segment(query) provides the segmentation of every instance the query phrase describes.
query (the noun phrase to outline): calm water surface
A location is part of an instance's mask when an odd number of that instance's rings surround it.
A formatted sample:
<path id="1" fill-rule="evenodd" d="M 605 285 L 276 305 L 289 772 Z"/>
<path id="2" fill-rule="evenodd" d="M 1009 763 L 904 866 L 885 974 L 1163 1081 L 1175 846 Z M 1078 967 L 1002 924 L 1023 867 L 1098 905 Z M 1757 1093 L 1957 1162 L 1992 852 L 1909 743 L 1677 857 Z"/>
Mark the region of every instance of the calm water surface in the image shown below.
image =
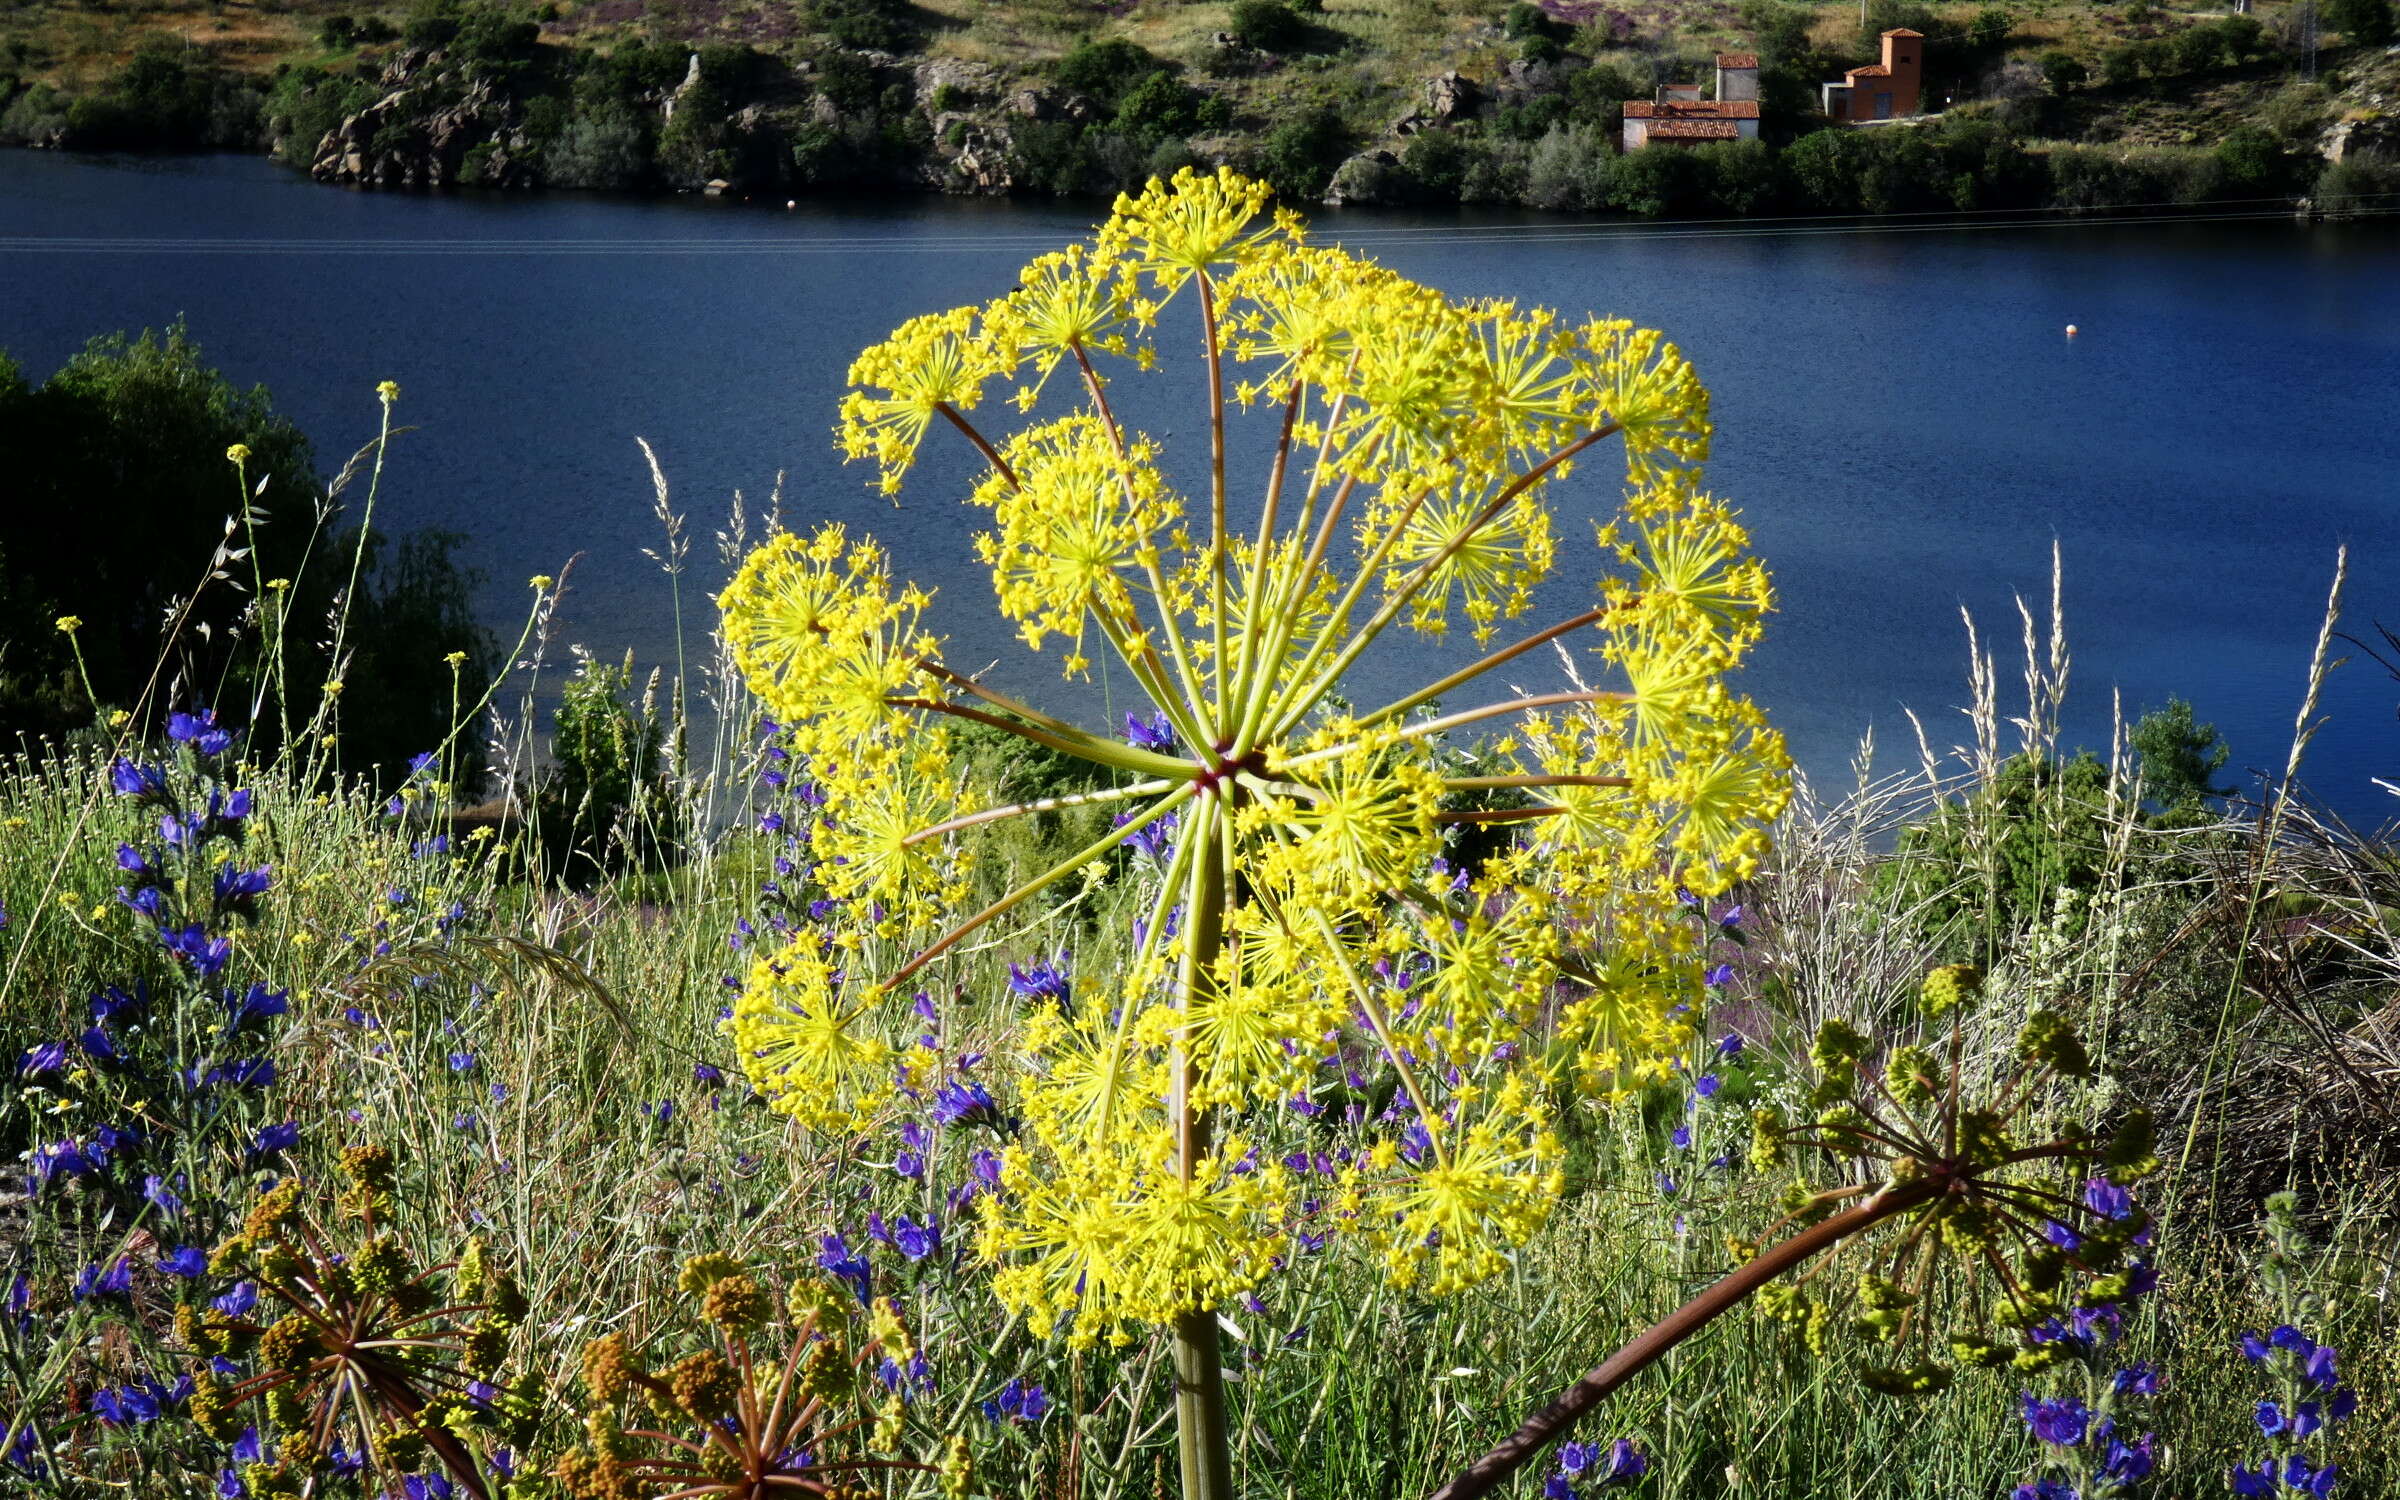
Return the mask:
<path id="1" fill-rule="evenodd" d="M 1720 434 L 1711 485 L 1741 504 L 1781 587 L 1782 611 L 1747 678 L 1814 772 L 1834 778 L 1869 725 L 1896 766 L 1913 706 L 1943 743 L 1964 733 L 1962 604 L 2013 651 L 2013 593 L 2044 601 L 2053 538 L 2063 551 L 2073 671 L 2069 740 L 2104 742 L 2112 689 L 2133 713 L 2181 693 L 2226 732 L 2238 767 L 2280 766 L 2337 544 L 2351 546 L 2350 625 L 2400 624 L 2400 238 L 2387 229 L 2161 225 L 1843 234 L 1561 236 L 1540 220 L 1325 214 L 1319 229 L 1443 289 L 1627 316 L 1668 331 L 1712 385 Z M 265 382 L 331 467 L 375 431 L 375 382 L 398 379 L 411 433 L 388 474 L 377 522 L 465 532 L 493 627 L 513 639 L 527 576 L 575 563 L 564 638 L 672 664 L 675 630 L 636 434 L 654 443 L 697 534 L 694 584 L 720 580 L 709 537 L 735 488 L 762 500 L 782 472 L 789 517 L 836 517 L 886 536 L 907 571 L 942 590 L 935 623 L 975 665 L 1011 652 L 969 553 L 961 460 L 929 462 L 896 512 L 830 451 L 829 428 L 849 357 L 908 316 L 1005 291 L 1022 260 L 1088 226 L 1091 208 L 912 200 L 774 211 L 699 202 L 405 197 L 342 193 L 245 158 L 117 162 L 0 151 L 0 343 L 38 380 L 94 333 L 183 319 L 237 382 Z M 2369 779 L 2400 776 L 2399 688 L 2359 653 L 2333 684 L 2309 779 L 2353 818 L 2379 822 L 2389 801 Z M 1153 430 L 1173 431 L 1185 377 L 1168 376 L 1140 400 Z M 1596 463 L 1561 501 L 1597 513 L 1611 499 Z M 1037 665 L 1009 679 L 1048 693 Z"/>

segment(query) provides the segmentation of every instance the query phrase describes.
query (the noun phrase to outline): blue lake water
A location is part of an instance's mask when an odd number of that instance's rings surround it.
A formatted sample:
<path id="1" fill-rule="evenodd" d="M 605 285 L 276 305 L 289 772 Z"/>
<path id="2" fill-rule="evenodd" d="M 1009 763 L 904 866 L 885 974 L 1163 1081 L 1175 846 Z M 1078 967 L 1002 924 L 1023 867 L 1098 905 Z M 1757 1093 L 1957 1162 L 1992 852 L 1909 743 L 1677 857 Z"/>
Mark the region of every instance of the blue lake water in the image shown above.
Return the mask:
<path id="1" fill-rule="evenodd" d="M 1741 505 L 1781 590 L 1781 610 L 1746 679 L 1820 779 L 1837 777 L 1870 724 L 1891 766 L 1913 755 L 1901 706 L 1915 707 L 1942 745 L 1965 735 L 1963 604 L 2002 644 L 2003 711 L 2016 695 L 2014 593 L 2045 609 L 2051 544 L 2061 546 L 2073 672 L 2068 741 L 2103 744 L 2114 689 L 2132 714 L 2180 693 L 2225 732 L 2239 768 L 2281 767 L 2337 545 L 2352 549 L 2347 625 L 2400 624 L 2400 239 L 2386 227 L 2143 224 L 1853 232 L 1587 227 L 1529 218 L 1326 214 L 1318 229 L 1444 290 L 1632 317 L 1678 340 L 1714 389 L 1719 438 L 1711 485 Z M 828 433 L 849 357 L 908 316 L 1003 292 L 1022 260 L 1089 227 L 1094 207 L 897 199 L 770 209 L 693 201 L 391 196 L 339 192 L 247 158 L 111 161 L 0 151 L 0 344 L 38 380 L 96 332 L 186 320 L 213 360 L 238 382 L 265 382 L 332 468 L 376 427 L 375 383 L 399 380 L 410 434 L 388 473 L 377 522 L 466 532 L 491 624 L 513 639 L 529 575 L 576 561 L 564 638 L 672 665 L 674 627 L 637 433 L 654 443 L 696 534 L 693 583 L 721 578 L 709 541 L 735 488 L 760 501 L 783 472 L 787 518 L 837 517 L 891 540 L 905 570 L 942 589 L 935 622 L 971 666 L 1013 652 L 969 555 L 963 460 L 929 462 L 896 512 L 833 454 Z M 2400 777 L 2399 686 L 2356 651 L 2330 688 L 2306 779 L 2354 820 L 2380 823 L 2394 804 L 2369 778 Z M 1560 502 L 1606 509 L 1608 466 L 1589 465 Z M 1181 376 L 1143 402 L 1170 429 Z M 1044 681 L 1039 667 L 1002 671 L 1020 687 Z"/>

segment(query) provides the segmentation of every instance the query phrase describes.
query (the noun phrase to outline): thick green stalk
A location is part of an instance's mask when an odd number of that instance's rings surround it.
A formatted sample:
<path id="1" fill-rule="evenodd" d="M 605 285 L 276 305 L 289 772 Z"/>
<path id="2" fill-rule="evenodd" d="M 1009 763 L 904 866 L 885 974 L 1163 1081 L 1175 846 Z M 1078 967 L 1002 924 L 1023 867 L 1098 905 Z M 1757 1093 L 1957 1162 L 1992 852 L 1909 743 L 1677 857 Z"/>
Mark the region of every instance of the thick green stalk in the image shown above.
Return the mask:
<path id="1" fill-rule="evenodd" d="M 1199 1306 L 1181 1311 L 1172 1326 L 1179 1463 L 1183 1500 L 1235 1500 L 1217 1314 L 1213 1306 Z M 1222 943 L 1227 867 L 1217 825 L 1229 812 L 1222 806 L 1198 809 L 1188 821 L 1184 837 L 1194 840 L 1181 978 L 1185 1009 L 1189 1010 L 1201 987 L 1215 982 L 1215 963 Z M 1170 1115 L 1178 1131 L 1178 1171 L 1188 1181 L 1209 1149 L 1210 1121 L 1205 1111 L 1195 1108 L 1190 1095 L 1193 1078 L 1189 1060 L 1179 1045 L 1173 1058 Z"/>

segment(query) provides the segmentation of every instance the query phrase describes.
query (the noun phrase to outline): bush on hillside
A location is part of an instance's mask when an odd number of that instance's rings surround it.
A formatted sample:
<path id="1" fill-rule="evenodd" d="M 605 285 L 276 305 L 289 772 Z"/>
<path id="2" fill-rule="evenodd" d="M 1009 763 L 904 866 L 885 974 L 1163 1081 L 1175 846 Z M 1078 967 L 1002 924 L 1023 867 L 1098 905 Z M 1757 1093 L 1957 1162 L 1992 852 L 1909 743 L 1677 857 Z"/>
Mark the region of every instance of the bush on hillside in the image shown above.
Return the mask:
<path id="1" fill-rule="evenodd" d="M 0 736 L 62 737 L 109 710 L 141 708 L 147 722 L 204 697 L 253 725 L 252 744 L 262 757 L 276 751 L 284 725 L 306 722 L 334 665 L 325 656 L 326 621 L 339 610 L 361 537 L 326 526 L 309 442 L 258 387 L 241 391 L 210 366 L 180 323 L 161 333 L 97 338 L 37 388 L 0 359 L 0 471 L 10 475 L 11 516 L 0 550 Z M 452 700 L 451 651 L 466 653 L 458 682 L 470 703 L 482 694 L 495 650 L 467 608 L 474 581 L 453 561 L 454 538 L 431 536 L 397 542 L 369 536 L 343 642 L 354 651 L 342 675 L 370 669 L 378 686 L 341 704 L 340 755 L 349 769 L 395 768 L 448 733 Z M 71 638 L 53 625 L 63 616 L 81 621 Z M 163 622 L 181 622 L 162 643 Z"/>
<path id="2" fill-rule="evenodd" d="M 1229 14 L 1230 29 L 1243 45 L 1265 52 L 1284 53 L 1299 50 L 1310 38 L 1310 25 L 1283 0 L 1235 0 Z"/>
<path id="3" fill-rule="evenodd" d="M 2324 10 L 2325 24 L 2342 34 L 2351 45 L 2361 47 L 2383 47 L 2391 44 L 2400 28 L 2395 23 L 2394 8 L 2390 0 L 2327 0 Z"/>

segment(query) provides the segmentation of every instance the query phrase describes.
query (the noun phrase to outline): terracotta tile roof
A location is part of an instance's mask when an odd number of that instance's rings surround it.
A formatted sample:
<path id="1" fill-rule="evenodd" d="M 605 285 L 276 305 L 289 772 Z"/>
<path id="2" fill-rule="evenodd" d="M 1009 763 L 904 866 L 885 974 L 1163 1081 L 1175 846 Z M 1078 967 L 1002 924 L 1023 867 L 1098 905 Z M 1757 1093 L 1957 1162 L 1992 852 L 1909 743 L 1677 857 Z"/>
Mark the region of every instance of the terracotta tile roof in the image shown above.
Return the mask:
<path id="1" fill-rule="evenodd" d="M 1739 128 L 1735 121 L 1728 119 L 1682 119 L 1661 121 L 1649 126 L 1645 138 L 1650 141 L 1702 141 L 1739 139 Z"/>
<path id="2" fill-rule="evenodd" d="M 1899 28 L 1879 33 L 1884 37 L 1905 37 L 1922 39 L 1924 34 L 1914 30 L 1903 28 Z"/>
<path id="3" fill-rule="evenodd" d="M 1847 70 L 1847 76 L 1853 79 L 1872 76 L 1877 77 L 1890 76 L 1890 69 L 1882 65 L 1878 64 L 1854 68 Z"/>
<path id="4" fill-rule="evenodd" d="M 1678 100 L 1654 102 L 1637 100 L 1624 103 L 1623 112 L 1625 118 L 1671 120 L 1731 120 L 1759 118 L 1760 104 L 1753 100 L 1719 101 L 1686 101 Z"/>
<path id="5" fill-rule="evenodd" d="M 1715 67 L 1728 70 L 1754 69 L 1759 66 L 1757 54 L 1727 53 L 1715 55 Z"/>

